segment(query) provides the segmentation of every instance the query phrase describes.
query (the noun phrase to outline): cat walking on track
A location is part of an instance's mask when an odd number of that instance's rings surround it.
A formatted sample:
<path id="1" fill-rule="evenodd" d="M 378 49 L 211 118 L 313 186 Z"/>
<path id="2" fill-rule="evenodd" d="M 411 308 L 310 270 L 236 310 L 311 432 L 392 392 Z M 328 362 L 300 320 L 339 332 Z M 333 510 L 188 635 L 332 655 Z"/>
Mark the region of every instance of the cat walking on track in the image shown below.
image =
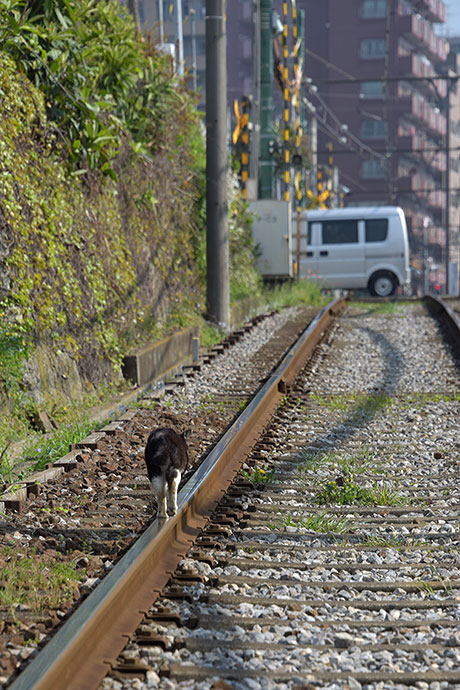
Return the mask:
<path id="1" fill-rule="evenodd" d="M 145 459 L 148 475 L 157 503 L 157 517 L 164 519 L 169 515 L 174 515 L 177 511 L 177 493 L 182 474 L 189 464 L 189 455 L 186 440 L 190 436 L 190 431 L 180 434 L 170 428 L 159 428 L 152 431 L 148 438 L 145 450 Z"/>

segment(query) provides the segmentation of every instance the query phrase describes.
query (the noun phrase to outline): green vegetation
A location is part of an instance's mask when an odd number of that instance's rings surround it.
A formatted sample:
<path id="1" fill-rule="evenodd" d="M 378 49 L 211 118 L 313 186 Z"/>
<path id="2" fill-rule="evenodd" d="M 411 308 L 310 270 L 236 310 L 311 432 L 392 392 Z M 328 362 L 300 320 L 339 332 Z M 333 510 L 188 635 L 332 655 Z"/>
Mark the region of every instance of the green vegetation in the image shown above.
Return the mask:
<path id="1" fill-rule="evenodd" d="M 275 470 L 273 469 L 267 471 L 263 468 L 255 468 L 250 471 L 244 470 L 240 470 L 241 476 L 248 481 L 254 484 L 269 483 L 274 481 Z"/>
<path id="2" fill-rule="evenodd" d="M 62 426 L 51 435 L 43 437 L 37 444 L 37 441 L 27 443 L 23 452 L 24 460 L 30 463 L 33 471 L 39 471 L 45 469 L 48 463 L 54 462 L 69 452 L 70 445 L 79 441 L 89 435 L 92 431 L 96 431 L 104 425 L 103 423 L 97 425 L 88 419 L 78 422 Z"/>
<path id="3" fill-rule="evenodd" d="M 372 416 L 381 409 L 389 407 L 393 404 L 393 399 L 387 393 L 377 393 L 373 394 L 359 393 L 332 395 L 325 395 L 317 393 L 310 393 L 310 399 L 316 402 L 323 407 L 327 407 L 331 410 L 351 414 L 354 421 L 359 422 L 359 420 Z"/>
<path id="4" fill-rule="evenodd" d="M 64 360 L 74 362 L 88 390 L 57 401 L 82 408 L 91 404 L 95 391 L 117 380 L 121 359 L 126 350 L 198 319 L 197 306 L 201 300 L 200 280 L 191 248 L 199 230 L 198 208 L 204 163 L 201 123 L 192 98 L 182 84 L 177 83 L 168 60 L 145 42 L 136 38 L 132 21 L 117 3 L 102 1 L 50 0 L 45 3 L 0 0 L 0 98 L 2 109 L 0 124 L 0 404 L 4 412 L 0 432 L 0 449 L 33 431 L 32 421 L 37 415 L 37 397 L 24 380 L 29 360 L 36 366 L 30 379 L 47 379 L 47 372 Z M 37 346 L 51 354 L 44 361 L 37 359 Z M 50 414 L 53 401 L 45 399 L 42 405 Z"/>
<path id="5" fill-rule="evenodd" d="M 320 533 L 333 533 L 342 534 L 346 532 L 351 532 L 353 524 L 351 520 L 332 515 L 325 512 L 323 513 L 306 515 L 302 513 L 294 516 L 289 513 L 283 517 L 278 525 L 271 525 L 271 529 L 276 529 L 280 526 L 285 527 L 293 527 L 297 529 L 304 529 L 314 531 Z"/>
<path id="6" fill-rule="evenodd" d="M 42 610 L 59 608 L 65 603 L 72 603 L 79 595 L 79 584 L 86 578 L 85 569 L 77 569 L 73 563 L 60 563 L 51 558 L 36 559 L 32 557 L 25 557 L 13 547 L 3 547 L 0 551 L 1 578 L 0 589 L 0 606 L 8 609 L 13 613 L 19 605 L 28 606 L 35 615 Z"/>
<path id="7" fill-rule="evenodd" d="M 379 301 L 378 303 L 372 302 L 374 303 L 353 301 L 352 308 L 366 311 L 370 315 L 377 315 L 396 314 L 402 312 L 403 310 L 410 302 Z"/>
<path id="8" fill-rule="evenodd" d="M 169 59 L 147 40 L 137 37 L 131 17 L 120 5 L 109 0 L 47 0 L 43 2 L 0 0 L 0 329 L 0 409 L 0 453 L 12 441 L 33 436 L 27 449 L 33 465 L 40 459 L 29 449 L 42 447 L 50 461 L 59 446 L 67 453 L 65 424 L 85 425 L 85 409 L 117 393 L 122 359 L 125 352 L 184 327 L 200 326 L 204 347 L 220 341 L 223 334 L 203 319 L 206 262 L 205 185 L 205 150 L 202 119 L 196 108 L 196 99 L 174 73 Z M 230 288 L 232 301 L 257 296 L 271 308 L 325 302 L 318 285 L 303 281 L 265 291 L 255 267 L 255 252 L 248 209 L 229 173 Z M 52 369 L 61 382 L 67 376 L 61 362 L 72 363 L 85 390 L 62 389 L 47 395 L 48 373 Z M 43 437 L 35 422 L 40 405 L 63 430 Z M 1 476 L 11 477 L 13 461 L 10 448 L 2 457 Z"/>
<path id="9" fill-rule="evenodd" d="M 273 309 L 280 308 L 307 305 L 325 306 L 330 300 L 330 296 L 322 294 L 321 286 L 316 282 L 308 280 L 301 280 L 299 281 L 287 282 L 272 288 L 267 288 L 263 293 L 268 303 Z"/>
<path id="10" fill-rule="evenodd" d="M 31 472 L 45 469 L 47 465 L 57 460 L 69 452 L 71 444 L 79 442 L 91 433 L 102 427 L 104 423 L 96 423 L 84 417 L 79 421 L 70 421 L 72 414 L 68 414 L 68 423 L 63 424 L 52 433 L 44 434 L 32 433 L 28 434 L 28 439 L 25 443 L 21 454 L 22 464 L 16 466 L 13 460 L 8 453 L 8 446 L 6 445 L 0 461 L 0 486 L 14 483 L 19 481 Z"/>
<path id="11" fill-rule="evenodd" d="M 360 485 L 352 475 L 343 475 L 334 480 L 327 482 L 323 487 L 316 495 L 314 500 L 319 504 L 357 505 L 388 506 L 392 506 L 404 504 L 407 500 L 387 485 L 382 483 L 375 483 L 370 487 Z"/>
<path id="12" fill-rule="evenodd" d="M 0 43 L 1 50 L 11 56 L 20 69 L 44 94 L 48 120 L 55 124 L 63 136 L 67 153 L 75 174 L 81 174 L 90 169 L 98 169 L 116 179 L 114 162 L 123 146 L 123 138 L 129 135 L 131 147 L 136 154 L 151 157 L 152 150 L 159 146 L 169 109 L 178 96 L 166 57 L 154 53 L 148 44 L 143 45 L 136 37 L 133 24 L 125 8 L 116 3 L 96 0 L 50 0 L 32 3 L 22 0 L 2 0 L 0 7 L 1 36 Z"/>
<path id="13" fill-rule="evenodd" d="M 354 455 L 341 457 L 337 456 L 333 453 L 326 454 L 307 452 L 301 453 L 299 457 L 299 476 L 303 477 L 306 472 L 310 472 L 328 464 L 333 471 L 339 469 L 346 475 L 366 473 L 379 473 L 383 471 L 384 464 L 382 460 L 377 460 L 371 453 L 369 449 L 364 448 Z"/>

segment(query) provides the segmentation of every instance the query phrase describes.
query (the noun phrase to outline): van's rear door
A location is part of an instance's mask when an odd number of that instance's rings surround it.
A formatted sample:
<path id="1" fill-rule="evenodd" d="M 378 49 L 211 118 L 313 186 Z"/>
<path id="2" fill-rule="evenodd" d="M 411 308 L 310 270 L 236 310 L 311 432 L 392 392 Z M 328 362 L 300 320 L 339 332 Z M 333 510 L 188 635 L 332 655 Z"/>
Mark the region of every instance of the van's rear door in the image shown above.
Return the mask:
<path id="1" fill-rule="evenodd" d="M 364 232 L 362 222 L 355 219 L 341 219 L 323 220 L 320 224 L 321 228 L 320 237 L 320 243 L 317 249 L 318 258 L 317 269 L 321 280 L 325 286 L 332 288 L 361 288 L 365 286 Z"/>
<path id="2" fill-rule="evenodd" d="M 313 231 L 314 226 L 319 224 L 309 222 L 302 217 L 300 231 L 300 275 L 302 278 L 317 279 L 318 265 L 317 267 L 318 251 L 318 241 L 319 235 Z M 294 260 L 296 260 L 297 244 L 296 234 L 297 228 L 296 221 L 293 224 L 293 240 L 292 244 L 294 253 Z"/>

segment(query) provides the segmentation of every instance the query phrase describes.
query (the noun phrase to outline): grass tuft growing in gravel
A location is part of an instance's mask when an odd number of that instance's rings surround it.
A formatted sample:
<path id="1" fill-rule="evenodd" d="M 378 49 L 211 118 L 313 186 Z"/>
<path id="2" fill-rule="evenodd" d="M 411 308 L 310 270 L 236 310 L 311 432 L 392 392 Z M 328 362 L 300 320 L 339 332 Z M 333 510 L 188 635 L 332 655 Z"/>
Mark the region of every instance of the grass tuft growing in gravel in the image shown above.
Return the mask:
<path id="1" fill-rule="evenodd" d="M 342 475 L 334 480 L 327 482 L 323 487 L 316 495 L 314 500 L 320 505 L 325 504 L 352 505 L 393 506 L 403 504 L 407 502 L 405 498 L 399 494 L 386 484 L 375 483 L 370 487 L 362 486 L 357 483 L 355 477 L 348 475 Z"/>
<path id="2" fill-rule="evenodd" d="M 72 602 L 79 596 L 79 584 L 87 578 L 85 569 L 79 569 L 72 563 L 55 562 L 51 558 L 38 559 L 33 551 L 26 558 L 12 547 L 3 547 L 0 551 L 0 606 L 9 610 L 13 613 L 18 606 L 26 606 L 34 613 L 48 609 L 56 609 L 60 607 L 66 602 Z"/>
<path id="3" fill-rule="evenodd" d="M 379 461 L 374 457 L 369 449 L 365 447 L 352 456 L 338 457 L 333 453 L 328 453 L 322 454 L 319 452 L 303 451 L 299 456 L 299 478 L 304 479 L 306 473 L 316 470 L 326 465 L 330 465 L 331 470 L 340 469 L 345 475 L 365 473 L 375 474 L 383 471 L 383 461 Z"/>
<path id="4" fill-rule="evenodd" d="M 385 393 L 366 394 L 362 393 L 350 394 L 344 395 L 323 394 L 311 392 L 309 397 L 313 401 L 317 403 L 322 407 L 326 407 L 333 412 L 350 414 L 355 423 L 370 416 L 375 415 L 377 411 L 389 407 L 394 403 L 393 398 Z"/>
<path id="5" fill-rule="evenodd" d="M 404 307 L 412 303 L 400 301 L 396 302 L 387 301 L 389 302 L 382 301 L 376 302 L 363 302 L 353 301 L 352 305 L 353 309 L 358 309 L 366 311 L 370 315 L 378 315 L 395 314 L 403 311 Z"/>
<path id="6" fill-rule="evenodd" d="M 274 309 L 304 305 L 312 305 L 323 306 L 329 303 L 332 299 L 330 294 L 324 294 L 320 285 L 312 280 L 297 280 L 295 281 L 282 283 L 273 287 L 268 287 L 264 289 L 263 295 L 270 307 Z"/>
<path id="7" fill-rule="evenodd" d="M 343 533 L 352 531 L 352 521 L 347 518 L 338 517 L 325 512 L 317 514 L 305 514 L 301 513 L 294 516 L 291 514 L 284 515 L 278 525 L 270 525 L 270 529 L 276 529 L 280 527 L 293 527 L 299 529 L 305 529 L 321 533 Z"/>
<path id="8" fill-rule="evenodd" d="M 249 471 L 242 469 L 240 472 L 241 476 L 248 481 L 254 484 L 269 483 L 274 481 L 275 470 L 273 469 L 267 471 L 263 468 L 256 468 L 253 470 Z"/>
<path id="9" fill-rule="evenodd" d="M 88 419 L 71 424 L 68 424 L 60 428 L 48 437 L 43 437 L 38 443 L 36 440 L 26 445 L 24 452 L 24 457 L 25 461 L 31 463 L 33 471 L 39 471 L 46 468 L 47 464 L 57 460 L 69 452 L 71 444 L 79 442 L 93 431 L 97 430 L 102 427 L 105 423 L 96 424 L 92 421 Z"/>

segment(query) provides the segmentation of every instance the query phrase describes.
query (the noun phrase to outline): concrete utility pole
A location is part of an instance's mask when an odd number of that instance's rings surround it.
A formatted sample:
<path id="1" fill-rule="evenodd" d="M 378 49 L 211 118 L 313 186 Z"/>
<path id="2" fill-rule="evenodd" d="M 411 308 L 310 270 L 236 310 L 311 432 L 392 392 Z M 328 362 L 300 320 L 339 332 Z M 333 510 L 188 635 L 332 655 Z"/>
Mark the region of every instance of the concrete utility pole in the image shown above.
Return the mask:
<path id="1" fill-rule="evenodd" d="M 445 271 L 446 275 L 445 284 L 445 294 L 449 295 L 449 276 L 450 254 L 450 138 L 451 132 L 450 109 L 450 94 L 452 86 L 448 84 L 446 100 L 446 126 L 445 143 L 446 165 L 445 182 L 446 190 L 445 203 L 446 207 L 445 212 L 445 228 L 446 232 L 445 243 Z"/>
<path id="2" fill-rule="evenodd" d="M 159 18 L 160 36 L 160 45 L 163 46 L 164 44 L 164 29 L 163 8 L 163 0 L 158 0 L 158 14 Z"/>
<path id="3" fill-rule="evenodd" d="M 190 11 L 191 22 L 192 34 L 192 67 L 193 89 L 196 93 L 197 90 L 197 67 L 196 44 L 196 24 L 195 9 L 192 8 Z"/>
<path id="4" fill-rule="evenodd" d="M 184 63 L 183 40 L 183 28 L 182 5 L 182 0 L 176 0 L 176 31 L 177 53 L 177 72 L 179 76 L 184 76 Z"/>
<path id="5" fill-rule="evenodd" d="M 206 161 L 207 191 L 207 313 L 209 318 L 225 330 L 230 329 L 229 260 L 228 216 L 227 191 L 227 112 L 226 33 L 225 0 L 206 0 Z"/>
<path id="6" fill-rule="evenodd" d="M 272 6 L 272 0 L 260 0 L 260 60 L 261 64 L 260 73 L 260 144 L 259 167 L 259 199 L 274 199 L 274 161 L 273 156 L 270 152 L 270 141 L 274 138 L 273 129 L 273 109 L 272 105 L 273 61 Z"/>

